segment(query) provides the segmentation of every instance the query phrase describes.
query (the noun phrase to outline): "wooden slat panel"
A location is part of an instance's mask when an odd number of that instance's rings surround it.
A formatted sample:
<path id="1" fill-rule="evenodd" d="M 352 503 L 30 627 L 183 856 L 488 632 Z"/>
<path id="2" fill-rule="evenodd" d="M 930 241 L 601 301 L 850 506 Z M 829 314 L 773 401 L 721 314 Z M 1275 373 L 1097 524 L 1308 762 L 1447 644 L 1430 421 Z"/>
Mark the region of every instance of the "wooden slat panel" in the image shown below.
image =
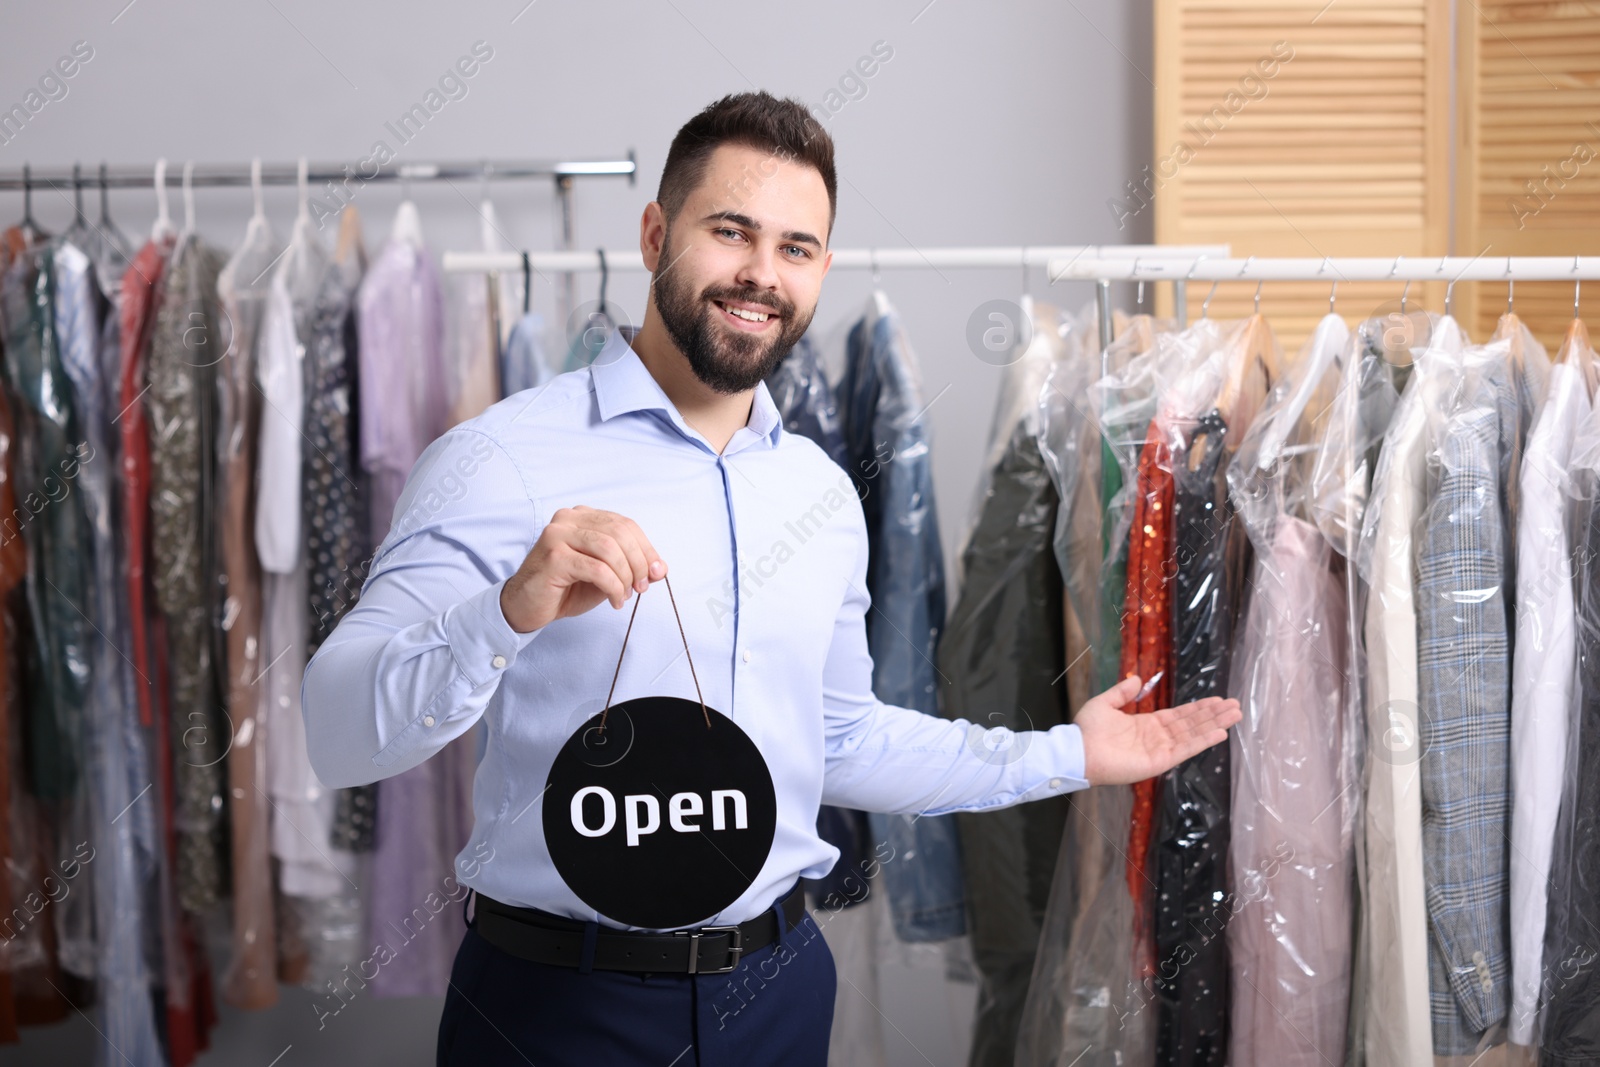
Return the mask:
<path id="1" fill-rule="evenodd" d="M 1449 0 L 1245 0 L 1156 0 L 1156 240 L 1166 243 L 1228 242 L 1236 255 L 1442 255 L 1448 250 Z M 1279 283 L 1267 287 L 1262 300 L 1285 347 L 1296 347 L 1326 309 L 1326 286 Z M 1399 286 L 1340 291 L 1340 311 L 1355 318 L 1399 296 Z M 1213 306 L 1213 318 L 1248 310 L 1254 286 L 1223 285 Z M 1190 294 L 1195 315 L 1205 294 Z"/>
<path id="2" fill-rule="evenodd" d="M 1458 152 L 1457 251 L 1486 255 L 1600 255 L 1600 3 L 1515 3 L 1478 0 L 1458 9 L 1460 73 L 1459 91 L 1461 143 Z M 1558 345 L 1571 319 L 1572 287 L 1563 283 L 1523 283 L 1516 285 L 1516 309 L 1549 348 Z M 1475 337 L 1489 333 L 1505 307 L 1506 286 L 1499 282 L 1457 287 L 1458 304 Z M 1595 294 L 1596 317 L 1600 319 L 1600 293 Z"/>

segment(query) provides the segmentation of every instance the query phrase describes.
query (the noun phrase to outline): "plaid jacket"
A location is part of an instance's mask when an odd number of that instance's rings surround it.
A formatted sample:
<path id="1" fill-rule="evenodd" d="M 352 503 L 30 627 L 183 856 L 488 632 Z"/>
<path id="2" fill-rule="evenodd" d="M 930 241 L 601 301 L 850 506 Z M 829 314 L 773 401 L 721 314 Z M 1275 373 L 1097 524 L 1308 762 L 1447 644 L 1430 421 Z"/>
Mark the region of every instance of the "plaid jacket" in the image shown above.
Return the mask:
<path id="1" fill-rule="evenodd" d="M 1429 928 L 1430 1001 L 1436 1056 L 1473 1053 L 1483 1032 L 1506 1017 L 1510 992 L 1508 905 L 1510 647 L 1507 552 L 1500 456 L 1507 415 L 1504 374 L 1492 370 L 1481 378 L 1438 440 L 1437 488 L 1420 523 L 1418 546 L 1418 643 L 1424 860 Z"/>

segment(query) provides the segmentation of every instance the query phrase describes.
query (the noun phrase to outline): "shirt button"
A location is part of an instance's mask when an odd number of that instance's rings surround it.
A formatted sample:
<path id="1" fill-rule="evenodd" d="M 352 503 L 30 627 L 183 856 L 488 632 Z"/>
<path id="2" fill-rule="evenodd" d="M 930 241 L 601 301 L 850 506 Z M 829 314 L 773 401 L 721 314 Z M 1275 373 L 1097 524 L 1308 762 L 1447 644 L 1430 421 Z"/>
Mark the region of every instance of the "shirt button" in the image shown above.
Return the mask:
<path id="1" fill-rule="evenodd" d="M 431 715 L 426 715 L 423 719 L 423 724 L 428 727 L 432 727 L 435 723 L 435 718 Z"/>
<path id="2" fill-rule="evenodd" d="M 1054 777 L 1049 780 L 1048 784 L 1050 788 L 1055 789 L 1061 788 L 1063 781 L 1061 777 Z"/>
<path id="3" fill-rule="evenodd" d="M 495 655 L 491 662 L 494 669 L 501 669 L 505 667 L 507 663 L 506 658 L 502 655 Z"/>
<path id="4" fill-rule="evenodd" d="M 751 654 L 749 650 L 745 649 L 742 654 L 742 658 L 744 662 L 748 663 L 751 659 Z"/>

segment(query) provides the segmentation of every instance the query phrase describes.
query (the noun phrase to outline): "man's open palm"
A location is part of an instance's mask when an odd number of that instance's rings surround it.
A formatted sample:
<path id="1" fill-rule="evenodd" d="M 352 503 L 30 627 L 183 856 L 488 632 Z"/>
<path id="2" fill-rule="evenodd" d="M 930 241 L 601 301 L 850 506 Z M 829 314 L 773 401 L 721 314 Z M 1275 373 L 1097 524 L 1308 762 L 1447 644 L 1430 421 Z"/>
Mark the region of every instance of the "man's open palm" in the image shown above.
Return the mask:
<path id="1" fill-rule="evenodd" d="M 1154 777 L 1227 738 L 1226 729 L 1241 720 L 1242 716 L 1238 700 L 1210 697 L 1148 714 L 1130 714 L 1122 709 L 1136 698 L 1141 686 L 1141 678 L 1132 676 L 1086 702 L 1073 720 L 1082 732 L 1087 779 L 1092 785 L 1133 783 Z"/>

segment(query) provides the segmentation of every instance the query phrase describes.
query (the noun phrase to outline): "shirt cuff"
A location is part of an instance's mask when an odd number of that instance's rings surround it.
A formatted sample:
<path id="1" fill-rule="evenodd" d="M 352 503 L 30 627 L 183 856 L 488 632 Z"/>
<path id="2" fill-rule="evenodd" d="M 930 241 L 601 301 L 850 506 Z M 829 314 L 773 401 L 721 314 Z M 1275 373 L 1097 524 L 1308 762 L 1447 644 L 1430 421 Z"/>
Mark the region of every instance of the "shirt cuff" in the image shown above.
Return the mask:
<path id="1" fill-rule="evenodd" d="M 1023 800 L 1035 800 L 1088 788 L 1089 784 L 1086 778 L 1086 763 L 1081 729 L 1075 724 L 1062 724 L 1048 729 L 1043 735 L 1045 757 L 1034 773 L 1044 776 L 1023 793 Z"/>
<path id="2" fill-rule="evenodd" d="M 517 654 L 542 631 L 538 630 L 522 633 L 514 630 L 504 615 L 500 600 L 506 580 L 502 580 L 448 609 L 442 620 L 447 640 L 461 672 L 475 688 L 497 679 L 515 661 Z"/>

